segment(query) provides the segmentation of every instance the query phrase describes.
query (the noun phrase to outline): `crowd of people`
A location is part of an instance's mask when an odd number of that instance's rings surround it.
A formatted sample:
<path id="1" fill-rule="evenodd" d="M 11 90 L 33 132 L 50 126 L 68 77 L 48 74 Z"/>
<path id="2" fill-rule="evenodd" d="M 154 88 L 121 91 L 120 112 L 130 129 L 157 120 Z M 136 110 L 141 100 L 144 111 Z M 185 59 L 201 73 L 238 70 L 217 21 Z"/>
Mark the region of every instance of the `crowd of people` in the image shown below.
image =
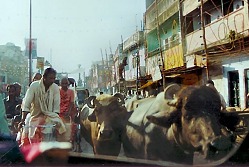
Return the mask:
<path id="1" fill-rule="evenodd" d="M 5 159 L 9 161 L 14 156 L 13 162 L 20 158 L 22 162 L 22 154 L 17 154 L 22 149 L 44 141 L 74 142 L 74 136 L 77 125 L 79 121 L 75 122 L 77 116 L 79 116 L 74 90 L 69 88 L 72 83 L 71 78 L 64 77 L 57 83 L 55 82 L 57 73 L 55 69 L 51 68 L 46 68 L 43 74 L 35 73 L 24 96 L 21 95 L 21 85 L 18 83 L 9 84 L 6 88 L 7 92 L 7 96 L 5 98 L 3 90 L 0 89 L 0 124 L 1 122 L 0 131 L 0 141 L 6 139 L 6 135 L 13 144 L 13 140 L 16 143 L 17 147 L 11 147 L 10 151 L 14 148 L 21 148 L 16 150 L 12 153 L 3 153 L 5 157 L 8 155 Z M 85 90 L 88 97 L 89 95 L 88 90 Z M 0 164 L 4 162 L 1 158 Z"/>
<path id="2" fill-rule="evenodd" d="M 43 141 L 48 141 L 52 140 L 70 142 L 72 139 L 72 130 L 76 129 L 73 125 L 73 118 L 77 112 L 77 108 L 75 104 L 75 92 L 71 89 L 69 89 L 70 82 L 67 77 L 62 78 L 59 85 L 55 83 L 56 75 L 57 73 L 55 69 L 51 68 L 47 68 L 43 74 L 37 73 L 34 75 L 32 81 L 29 85 L 24 97 L 21 96 L 21 85 L 18 83 L 9 84 L 6 89 L 7 90 L 7 94 L 6 98 L 2 97 L 2 89 L 1 92 L 1 112 L 1 121 L 5 121 L 1 125 L 0 133 L 12 136 L 18 141 L 20 147 L 26 145 Z M 15 125 L 13 130 L 13 124 Z"/>

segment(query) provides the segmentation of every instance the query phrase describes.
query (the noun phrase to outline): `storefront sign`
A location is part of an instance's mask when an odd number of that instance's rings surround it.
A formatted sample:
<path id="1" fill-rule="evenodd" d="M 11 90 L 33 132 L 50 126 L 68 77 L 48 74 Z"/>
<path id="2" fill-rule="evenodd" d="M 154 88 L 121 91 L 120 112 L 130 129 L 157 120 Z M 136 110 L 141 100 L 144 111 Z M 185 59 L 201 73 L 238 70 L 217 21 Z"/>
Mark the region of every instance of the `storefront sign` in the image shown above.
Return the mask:
<path id="1" fill-rule="evenodd" d="M 190 56 L 186 56 L 186 67 L 189 68 L 197 66 L 200 67 L 205 67 L 206 65 L 206 57 L 201 55 L 188 55 Z"/>
<path id="2" fill-rule="evenodd" d="M 183 56 L 182 46 L 181 44 L 179 45 L 169 49 L 164 52 L 163 53 L 164 61 L 165 67 L 164 65 L 165 70 L 167 70 L 183 66 L 184 65 Z"/>
<path id="3" fill-rule="evenodd" d="M 43 70 L 44 68 L 44 57 L 37 57 L 37 61 L 36 68 L 39 69 Z"/>

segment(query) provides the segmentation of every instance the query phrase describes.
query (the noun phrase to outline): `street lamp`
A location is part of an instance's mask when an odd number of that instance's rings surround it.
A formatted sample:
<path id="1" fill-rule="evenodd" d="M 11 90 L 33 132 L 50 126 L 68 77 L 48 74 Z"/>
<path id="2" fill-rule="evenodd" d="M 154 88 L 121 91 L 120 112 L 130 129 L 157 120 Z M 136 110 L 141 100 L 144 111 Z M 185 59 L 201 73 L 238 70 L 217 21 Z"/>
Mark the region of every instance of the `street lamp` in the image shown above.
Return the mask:
<path id="1" fill-rule="evenodd" d="M 32 26 L 32 5 L 31 0 L 30 1 L 30 26 L 29 24 L 30 28 L 29 26 L 30 31 L 29 42 L 29 81 L 31 84 L 32 78 L 32 54 L 31 56 L 32 50 L 31 51 L 32 47 L 31 44 L 32 46 L 32 40 L 31 42 L 32 38 L 32 32 L 31 34 L 32 30 L 31 32 L 32 28 L 31 30 Z"/>

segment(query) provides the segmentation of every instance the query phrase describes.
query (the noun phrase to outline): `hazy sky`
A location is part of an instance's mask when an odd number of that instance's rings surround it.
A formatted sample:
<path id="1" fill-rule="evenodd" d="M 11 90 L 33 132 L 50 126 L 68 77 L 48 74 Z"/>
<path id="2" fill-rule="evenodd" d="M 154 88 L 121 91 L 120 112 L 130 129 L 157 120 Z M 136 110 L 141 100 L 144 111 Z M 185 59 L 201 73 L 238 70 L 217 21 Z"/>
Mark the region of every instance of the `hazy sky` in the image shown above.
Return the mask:
<path id="1" fill-rule="evenodd" d="M 54 68 L 59 72 L 69 72 L 78 68 L 78 64 L 81 64 L 85 69 L 87 73 L 93 61 L 101 60 L 101 54 L 100 49 L 102 48 L 104 56 L 105 58 L 105 50 L 110 54 L 110 45 L 113 54 L 114 53 L 118 44 L 121 43 L 121 35 L 124 40 L 141 28 L 141 23 L 145 9 L 145 0 L 32 0 L 32 38 L 37 38 L 37 48 L 38 56 L 42 57 L 51 62 Z M 24 38 L 29 38 L 29 0 L 1 0 L 0 11 L 0 45 L 4 45 L 8 42 L 11 42 L 25 50 Z"/>

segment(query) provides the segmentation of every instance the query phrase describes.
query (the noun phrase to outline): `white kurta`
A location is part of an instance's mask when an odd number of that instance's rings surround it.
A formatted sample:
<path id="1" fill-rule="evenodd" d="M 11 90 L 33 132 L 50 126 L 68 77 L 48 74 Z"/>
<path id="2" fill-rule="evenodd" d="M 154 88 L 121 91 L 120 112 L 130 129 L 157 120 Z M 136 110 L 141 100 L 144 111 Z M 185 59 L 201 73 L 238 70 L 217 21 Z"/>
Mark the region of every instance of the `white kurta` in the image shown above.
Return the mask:
<path id="1" fill-rule="evenodd" d="M 60 134 L 64 133 L 66 130 L 64 123 L 63 123 L 58 114 L 60 111 L 60 98 L 59 87 L 55 83 L 51 85 L 47 91 L 45 91 L 45 87 L 43 83 L 43 79 L 41 79 L 41 80 L 33 82 L 32 83 L 26 93 L 25 96 L 23 103 L 22 110 L 25 112 L 30 112 L 31 117 L 30 119 L 29 126 L 36 126 L 42 124 L 56 124 L 57 129 Z M 31 131 L 30 135 L 34 134 Z"/>

